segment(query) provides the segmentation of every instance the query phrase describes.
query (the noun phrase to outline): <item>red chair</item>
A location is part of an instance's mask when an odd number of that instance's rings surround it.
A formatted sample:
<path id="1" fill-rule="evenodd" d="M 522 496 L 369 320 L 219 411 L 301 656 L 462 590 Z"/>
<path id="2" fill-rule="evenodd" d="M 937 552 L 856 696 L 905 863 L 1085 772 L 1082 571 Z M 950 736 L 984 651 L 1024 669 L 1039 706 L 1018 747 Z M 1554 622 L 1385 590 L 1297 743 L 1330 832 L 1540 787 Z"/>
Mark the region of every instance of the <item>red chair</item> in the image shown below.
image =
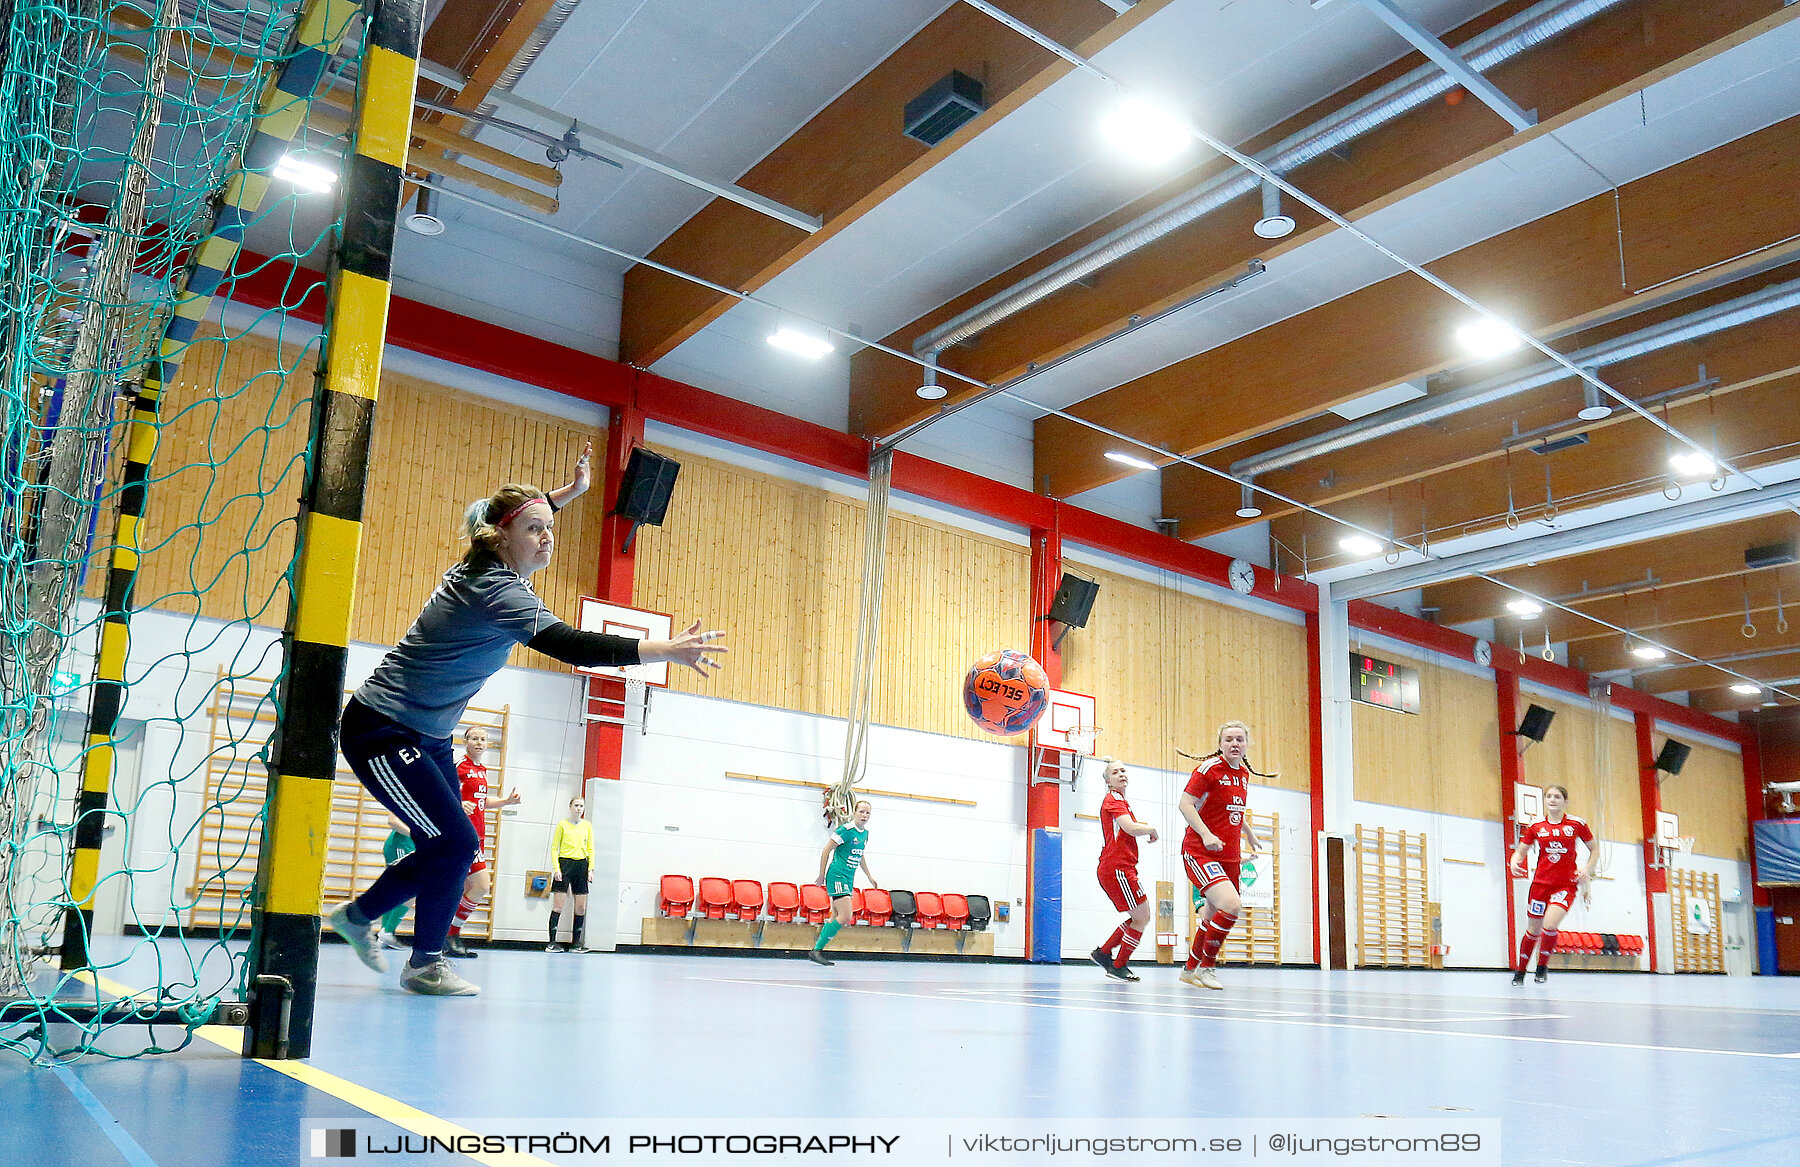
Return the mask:
<path id="1" fill-rule="evenodd" d="M 964 930 L 968 927 L 969 911 L 966 897 L 956 893 L 946 893 L 941 896 L 945 926 L 952 930 Z"/>
<path id="2" fill-rule="evenodd" d="M 768 887 L 768 907 L 771 918 L 778 922 L 793 922 L 800 908 L 800 892 L 798 886 L 790 882 L 771 882 Z"/>
<path id="3" fill-rule="evenodd" d="M 733 903 L 732 885 L 729 880 L 717 877 L 703 877 L 700 882 L 697 907 L 701 917 L 711 919 L 725 919 Z"/>
<path id="4" fill-rule="evenodd" d="M 886 890 L 870 889 L 863 893 L 863 902 L 867 923 L 872 926 L 880 927 L 889 925 L 892 910 L 891 898 Z"/>
<path id="5" fill-rule="evenodd" d="M 695 895 L 693 880 L 685 875 L 664 874 L 661 878 L 657 909 L 659 914 L 670 917 L 685 918 L 693 906 Z"/>
<path id="6" fill-rule="evenodd" d="M 762 883 L 755 880 L 736 880 L 732 882 L 733 914 L 735 918 L 746 921 L 753 921 L 761 918 L 764 898 Z"/>
<path id="7" fill-rule="evenodd" d="M 916 892 L 915 896 L 916 906 L 916 926 L 923 928 L 939 928 L 944 926 L 942 897 L 937 893 L 925 892 Z"/>
<path id="8" fill-rule="evenodd" d="M 822 885 L 809 883 L 800 888 L 800 914 L 803 922 L 818 925 L 823 924 L 829 915 L 831 908 L 830 898 Z"/>
<path id="9" fill-rule="evenodd" d="M 853 888 L 851 892 L 852 921 L 853 925 L 866 925 L 868 921 L 865 905 L 865 892 L 859 888 Z"/>

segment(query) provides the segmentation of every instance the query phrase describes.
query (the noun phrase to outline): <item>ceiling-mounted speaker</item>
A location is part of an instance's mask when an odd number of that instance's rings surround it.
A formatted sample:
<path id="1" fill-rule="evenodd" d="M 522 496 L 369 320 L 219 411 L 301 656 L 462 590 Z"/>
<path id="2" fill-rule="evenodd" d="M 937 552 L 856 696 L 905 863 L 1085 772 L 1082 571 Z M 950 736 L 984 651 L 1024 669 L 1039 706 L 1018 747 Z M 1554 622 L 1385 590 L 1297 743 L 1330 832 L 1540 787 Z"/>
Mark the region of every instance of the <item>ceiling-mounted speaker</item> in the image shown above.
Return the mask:
<path id="1" fill-rule="evenodd" d="M 1538 743 L 1542 742 L 1555 715 L 1553 710 L 1533 703 L 1528 708 L 1517 730 L 1517 735 Z"/>
<path id="2" fill-rule="evenodd" d="M 659 526 L 663 523 L 681 465 L 674 460 L 640 446 L 630 452 L 627 465 L 620 478 L 614 513 L 630 520 L 631 525 L 624 543 L 625 551 L 630 549 L 638 526 L 648 523 Z"/>
<path id="3" fill-rule="evenodd" d="M 1789 541 L 1748 548 L 1745 554 L 1745 568 L 1752 570 L 1791 564 L 1797 561 L 1795 541 Z"/>
<path id="4" fill-rule="evenodd" d="M 1666 740 L 1654 763 L 1655 770 L 1672 775 L 1679 774 L 1691 751 L 1691 747 L 1672 738 Z"/>
<path id="5" fill-rule="evenodd" d="M 985 112 L 982 82 L 957 71 L 952 71 L 905 105 L 903 127 L 905 135 L 933 147 L 947 138 L 963 125 Z"/>
<path id="6" fill-rule="evenodd" d="M 1048 618 L 1072 627 L 1085 627 L 1099 589 L 1098 583 L 1065 573 L 1062 577 L 1048 613 Z"/>

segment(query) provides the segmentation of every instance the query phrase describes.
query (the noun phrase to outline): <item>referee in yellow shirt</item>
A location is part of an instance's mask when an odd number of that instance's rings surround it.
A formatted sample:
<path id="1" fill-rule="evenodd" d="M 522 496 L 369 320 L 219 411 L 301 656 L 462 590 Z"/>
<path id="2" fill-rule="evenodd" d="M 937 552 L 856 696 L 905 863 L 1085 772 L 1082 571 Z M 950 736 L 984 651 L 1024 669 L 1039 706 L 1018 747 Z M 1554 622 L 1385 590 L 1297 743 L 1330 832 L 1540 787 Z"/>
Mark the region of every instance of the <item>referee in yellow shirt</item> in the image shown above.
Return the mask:
<path id="1" fill-rule="evenodd" d="M 579 953 L 590 951 L 584 943 L 584 929 L 589 887 L 589 872 L 594 853 L 592 825 L 584 819 L 585 801 L 578 795 L 569 801 L 569 817 L 557 823 L 553 832 L 551 848 L 555 874 L 552 884 L 553 897 L 548 929 L 550 939 L 545 952 L 558 953 L 566 951 L 557 941 L 557 933 L 567 896 L 573 892 L 572 940 L 567 950 Z"/>

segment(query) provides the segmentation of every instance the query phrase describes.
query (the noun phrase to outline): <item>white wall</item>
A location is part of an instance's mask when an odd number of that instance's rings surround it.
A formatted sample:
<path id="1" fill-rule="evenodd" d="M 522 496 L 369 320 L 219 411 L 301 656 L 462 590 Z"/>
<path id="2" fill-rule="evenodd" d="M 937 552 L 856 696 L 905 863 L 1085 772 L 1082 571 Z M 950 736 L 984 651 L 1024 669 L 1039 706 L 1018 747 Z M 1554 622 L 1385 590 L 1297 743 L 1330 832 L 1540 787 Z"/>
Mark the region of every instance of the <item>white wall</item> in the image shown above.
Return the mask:
<path id="1" fill-rule="evenodd" d="M 1124 919 L 1105 896 L 1094 874 L 1101 846 L 1100 824 L 1076 814 L 1096 815 L 1105 792 L 1100 761 L 1087 761 L 1073 789 L 1064 788 L 1061 801 L 1064 859 L 1064 913 L 1063 952 L 1066 958 L 1083 958 Z M 1279 813 L 1280 839 L 1281 960 L 1285 963 L 1312 963 L 1312 877 L 1310 806 L 1304 793 L 1253 784 L 1248 795 L 1253 811 Z M 1175 805 L 1190 774 L 1132 766 L 1126 796 L 1136 817 L 1159 830 L 1159 842 L 1140 841 L 1139 879 L 1154 908 L 1156 882 L 1162 879 L 1174 884 L 1176 930 L 1183 933 L 1188 916 L 1182 903 L 1190 888 L 1179 857 L 1184 826 Z M 1140 944 L 1139 958 L 1153 956 L 1153 935 Z"/>
<path id="2" fill-rule="evenodd" d="M 842 774 L 843 720 L 661 691 L 652 698 L 648 735 L 626 732 L 619 940 L 631 944 L 641 939 L 641 920 L 654 913 L 660 876 L 668 873 L 804 883 L 816 878 L 825 835 L 819 790 L 726 778 L 728 772 L 814 782 L 836 782 Z M 986 894 L 997 904 L 1024 897 L 1024 750 L 1015 747 L 876 726 L 871 729 L 865 788 L 974 801 L 970 807 L 874 795 L 867 860 L 872 875 L 886 888 Z M 1015 912 L 1012 923 L 991 925 L 998 956 L 1024 953 L 1022 918 Z"/>
<path id="3" fill-rule="evenodd" d="M 1357 820 L 1367 828 L 1384 827 L 1426 834 L 1428 900 L 1442 904 L 1446 968 L 1501 968 L 1510 962 L 1508 937 L 1524 929 L 1526 880 L 1515 880 L 1515 923 L 1508 930 L 1505 906 L 1506 859 L 1500 823 L 1358 801 L 1355 805 Z M 1637 850 L 1628 843 L 1603 841 L 1601 878 L 1594 880 L 1590 907 L 1577 903 L 1562 925 L 1567 929 L 1648 936 L 1643 878 Z"/>

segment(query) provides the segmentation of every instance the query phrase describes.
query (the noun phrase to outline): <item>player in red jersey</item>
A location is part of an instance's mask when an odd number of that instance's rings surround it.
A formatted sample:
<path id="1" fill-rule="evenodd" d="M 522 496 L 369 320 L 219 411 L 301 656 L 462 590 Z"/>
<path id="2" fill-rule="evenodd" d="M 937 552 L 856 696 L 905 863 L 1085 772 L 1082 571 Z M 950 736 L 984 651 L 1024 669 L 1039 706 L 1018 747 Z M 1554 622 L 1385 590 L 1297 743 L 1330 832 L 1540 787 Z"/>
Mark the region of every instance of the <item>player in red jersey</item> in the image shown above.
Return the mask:
<path id="1" fill-rule="evenodd" d="M 1108 792 L 1103 799 L 1099 814 L 1103 842 L 1096 873 L 1102 889 L 1118 910 L 1127 913 L 1129 918 L 1117 928 L 1108 940 L 1090 954 L 1093 962 L 1115 979 L 1134 981 L 1141 979 L 1130 969 L 1128 963 L 1150 920 L 1150 907 L 1142 891 L 1137 874 L 1139 836 L 1154 844 L 1158 839 L 1158 831 L 1134 817 L 1124 795 L 1128 780 L 1126 768 L 1120 761 L 1105 758 L 1104 780 Z"/>
<path id="2" fill-rule="evenodd" d="M 1256 853 L 1256 845 L 1248 825 L 1247 788 L 1251 771 L 1247 762 L 1249 731 L 1242 721 L 1226 721 L 1217 734 L 1217 752 L 1199 761 L 1179 801 L 1179 810 L 1187 824 L 1182 847 L 1183 866 L 1192 885 L 1203 894 L 1208 910 L 1196 932 L 1180 980 L 1196 987 L 1223 989 L 1215 970 L 1218 952 L 1242 910 L 1238 883 L 1242 855 Z"/>
<path id="3" fill-rule="evenodd" d="M 461 927 L 489 893 L 491 879 L 486 860 L 486 811 L 488 803 L 489 779 L 488 768 L 480 762 L 489 744 L 488 729 L 478 725 L 464 731 L 465 757 L 457 766 L 461 787 L 462 806 L 475 830 L 478 842 L 475 858 L 465 879 L 463 894 L 455 913 L 444 952 L 450 957 L 473 958 L 479 955 L 461 941 Z M 522 799 L 516 790 L 495 805 L 500 808 L 518 804 Z"/>
<path id="4" fill-rule="evenodd" d="M 1538 949 L 1535 980 L 1540 983 L 1547 981 L 1547 963 L 1559 940 L 1559 926 L 1579 891 L 1585 901 L 1589 894 L 1589 882 L 1597 855 L 1594 837 L 1584 819 L 1566 813 L 1568 791 L 1561 785 L 1547 786 L 1544 796 L 1546 817 L 1527 826 L 1520 835 L 1509 862 L 1511 875 L 1521 878 L 1527 874 L 1526 852 L 1533 843 L 1538 847 L 1538 862 L 1527 892 L 1527 928 L 1521 939 L 1512 985 L 1522 985 L 1536 945 Z M 1577 870 L 1576 841 L 1586 843 L 1587 857 Z"/>

